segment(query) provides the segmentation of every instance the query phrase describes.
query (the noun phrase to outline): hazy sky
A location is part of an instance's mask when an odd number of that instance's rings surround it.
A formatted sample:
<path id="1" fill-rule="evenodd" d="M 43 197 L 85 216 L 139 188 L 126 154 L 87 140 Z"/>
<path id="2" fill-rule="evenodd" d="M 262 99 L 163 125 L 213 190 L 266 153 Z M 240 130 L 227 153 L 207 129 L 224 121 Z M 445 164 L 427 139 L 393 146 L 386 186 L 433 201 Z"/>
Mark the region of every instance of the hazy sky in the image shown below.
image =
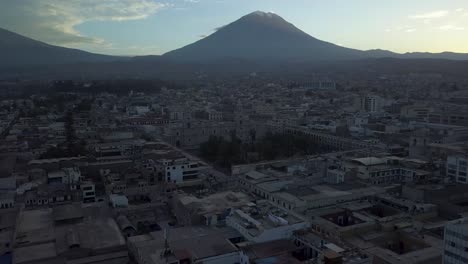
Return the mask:
<path id="1" fill-rule="evenodd" d="M 128 55 L 159 54 L 186 45 L 214 32 L 214 29 L 229 23 L 248 13 L 258 10 L 274 12 L 314 37 L 348 47 L 367 50 L 378 48 L 399 52 L 418 51 L 440 52 L 445 51 L 468 52 L 468 0 L 227 0 L 0 0 L 0 27 L 49 43 L 69 47 L 73 47 L 100 53 Z"/>

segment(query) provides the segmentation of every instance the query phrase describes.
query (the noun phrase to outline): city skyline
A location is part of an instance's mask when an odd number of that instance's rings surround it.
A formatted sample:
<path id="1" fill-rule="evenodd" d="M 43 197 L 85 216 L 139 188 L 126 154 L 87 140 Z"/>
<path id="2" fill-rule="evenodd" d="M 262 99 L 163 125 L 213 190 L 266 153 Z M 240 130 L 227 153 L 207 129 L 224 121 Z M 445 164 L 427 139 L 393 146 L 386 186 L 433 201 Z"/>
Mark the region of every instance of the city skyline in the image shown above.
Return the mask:
<path id="1" fill-rule="evenodd" d="M 33 1 L 29 0 L 11 1 L 1 0 L 0 23 L 1 27 L 44 42 L 61 46 L 81 49 L 93 52 L 114 55 L 159 55 L 189 44 L 215 32 L 217 28 L 230 23 L 247 14 L 258 10 L 276 13 L 305 32 L 317 38 L 343 46 L 362 50 L 383 49 L 401 53 L 418 51 L 423 52 L 468 52 L 468 48 L 464 44 L 468 39 L 468 35 L 464 33 L 468 27 L 468 4 L 464 1 L 455 0 L 448 2 L 434 1 L 415 1 L 408 3 L 400 0 L 389 3 L 377 3 L 367 0 L 360 0 L 345 4 L 341 1 L 268 1 L 261 0 L 253 1 L 185 0 L 169 1 L 137 0 L 107 0 L 99 1 L 79 0 L 65 1 L 49 0 Z"/>

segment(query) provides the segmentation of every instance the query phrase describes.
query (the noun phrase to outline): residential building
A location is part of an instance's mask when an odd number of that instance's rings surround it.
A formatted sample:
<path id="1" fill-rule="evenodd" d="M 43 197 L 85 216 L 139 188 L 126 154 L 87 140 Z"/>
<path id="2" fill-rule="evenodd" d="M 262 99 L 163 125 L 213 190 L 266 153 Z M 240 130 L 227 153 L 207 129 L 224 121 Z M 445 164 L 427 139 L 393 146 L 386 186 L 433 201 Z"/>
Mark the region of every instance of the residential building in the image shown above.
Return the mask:
<path id="1" fill-rule="evenodd" d="M 88 181 L 82 183 L 80 188 L 82 192 L 83 202 L 87 203 L 90 202 L 94 202 L 96 201 L 96 197 L 95 184 L 92 182 Z"/>
<path id="2" fill-rule="evenodd" d="M 219 229 L 204 227 L 181 227 L 172 229 L 153 232 L 147 235 L 133 236 L 128 238 L 128 245 L 130 253 L 138 264 L 165 264 L 194 263 L 217 264 L 235 264 L 240 263 L 239 258 L 239 249 L 235 247 L 232 241 L 241 241 L 241 236 L 235 230 L 228 228 Z"/>
<path id="3" fill-rule="evenodd" d="M 244 237 L 249 241 L 257 243 L 283 239 L 289 239 L 293 237 L 293 232 L 308 227 L 308 223 L 293 213 L 280 209 L 266 201 L 263 203 L 257 203 L 245 208 L 232 210 L 230 214 L 226 219 L 226 225 L 235 229 Z"/>
<path id="4" fill-rule="evenodd" d="M 202 178 L 201 171 L 206 168 L 201 162 L 197 161 L 192 161 L 186 158 L 181 158 L 177 159 L 162 159 L 158 161 L 164 169 L 163 169 L 165 177 L 164 178 L 166 182 L 170 183 L 174 183 L 180 185 L 190 185 L 199 184 Z"/>
<path id="5" fill-rule="evenodd" d="M 361 106 L 361 110 L 372 113 L 380 112 L 382 110 L 383 104 L 383 100 L 381 97 L 373 95 L 369 95 L 361 97 L 360 102 Z"/>
<path id="6" fill-rule="evenodd" d="M 69 204 L 51 208 L 46 208 L 31 210 L 25 210 L 21 212 L 18 220 L 15 245 L 13 251 L 13 263 L 22 264 L 45 263 L 64 263 L 103 264 L 107 263 L 124 264 L 129 261 L 125 240 L 117 224 L 103 206 L 82 207 L 78 204 Z"/>
<path id="7" fill-rule="evenodd" d="M 444 239 L 444 243 L 443 264 L 463 264 L 468 263 L 468 218 L 463 218 L 449 222 L 445 226 Z"/>
<path id="8" fill-rule="evenodd" d="M 227 192 L 223 192 L 205 195 L 197 195 L 197 196 L 184 193 L 176 193 L 172 199 L 172 208 L 179 224 L 186 226 L 196 225 L 219 226 L 225 225 L 226 218 L 232 210 L 253 204 L 251 203 L 253 198 L 242 192 L 225 191 Z"/>
<path id="9" fill-rule="evenodd" d="M 447 163 L 446 170 L 447 176 L 450 180 L 455 182 L 464 184 L 468 184 L 468 156 L 459 154 L 460 155 L 451 155 L 447 157 Z"/>

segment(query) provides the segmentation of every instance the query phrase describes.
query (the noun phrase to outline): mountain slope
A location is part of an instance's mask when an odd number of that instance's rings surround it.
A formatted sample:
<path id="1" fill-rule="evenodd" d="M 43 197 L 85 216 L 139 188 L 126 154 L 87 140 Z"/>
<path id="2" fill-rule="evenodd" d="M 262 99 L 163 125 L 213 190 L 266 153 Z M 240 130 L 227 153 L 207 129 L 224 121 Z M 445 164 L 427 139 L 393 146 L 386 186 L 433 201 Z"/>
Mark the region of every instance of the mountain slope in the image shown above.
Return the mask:
<path id="1" fill-rule="evenodd" d="M 211 35 L 179 49 L 166 53 L 162 57 L 183 61 L 206 62 L 223 59 L 238 59 L 262 61 L 268 62 L 275 61 L 293 62 L 302 61 L 315 61 L 313 62 L 348 60 L 371 58 L 427 59 L 468 60 L 468 54 L 446 52 L 440 53 L 427 53 L 417 52 L 401 54 L 379 49 L 375 50 L 364 51 L 342 47 L 331 43 L 316 39 L 302 31 L 276 14 L 258 11 L 245 16 L 234 22 L 221 28 Z"/>
<path id="2" fill-rule="evenodd" d="M 0 67 L 30 66 L 33 65 L 48 65 L 65 64 L 85 62 L 106 62 L 120 60 L 125 58 L 91 53 L 79 50 L 55 46 L 31 39 L 7 30 L 0 28 Z"/>
<path id="3" fill-rule="evenodd" d="M 294 60 L 331 60 L 356 59 L 365 57 L 365 52 L 342 47 L 316 39 L 305 33 L 275 14 L 258 11 L 245 16 L 234 22 L 221 28 L 216 32 L 209 36 L 185 47 L 164 54 L 163 57 L 181 60 L 192 61 L 201 61 L 230 58 L 245 59 Z"/>

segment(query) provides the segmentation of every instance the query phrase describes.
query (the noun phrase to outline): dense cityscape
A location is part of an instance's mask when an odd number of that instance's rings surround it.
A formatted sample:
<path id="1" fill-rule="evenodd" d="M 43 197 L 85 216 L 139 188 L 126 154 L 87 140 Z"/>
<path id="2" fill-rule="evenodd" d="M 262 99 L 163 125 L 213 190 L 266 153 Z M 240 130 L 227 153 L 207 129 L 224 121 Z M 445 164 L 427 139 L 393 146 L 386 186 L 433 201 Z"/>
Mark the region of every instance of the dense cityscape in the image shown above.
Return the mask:
<path id="1" fill-rule="evenodd" d="M 408 60 L 407 66 L 394 66 L 398 59 L 376 59 L 393 65 L 373 68 L 374 62 L 344 63 L 346 68 L 333 65 L 295 66 L 294 70 L 267 70 L 262 66 L 250 66 L 242 70 L 216 70 L 195 66 L 178 71 L 168 70 L 154 77 L 131 77 L 126 66 L 106 73 L 100 78 L 86 72 L 86 64 L 72 79 L 64 66 L 0 69 L 0 170 L 0 264 L 190 264 L 411 264 L 468 263 L 468 68 L 451 69 L 453 60 Z M 257 12 L 248 16 L 272 17 L 270 13 Z M 48 70 L 47 78 L 38 75 Z"/>

